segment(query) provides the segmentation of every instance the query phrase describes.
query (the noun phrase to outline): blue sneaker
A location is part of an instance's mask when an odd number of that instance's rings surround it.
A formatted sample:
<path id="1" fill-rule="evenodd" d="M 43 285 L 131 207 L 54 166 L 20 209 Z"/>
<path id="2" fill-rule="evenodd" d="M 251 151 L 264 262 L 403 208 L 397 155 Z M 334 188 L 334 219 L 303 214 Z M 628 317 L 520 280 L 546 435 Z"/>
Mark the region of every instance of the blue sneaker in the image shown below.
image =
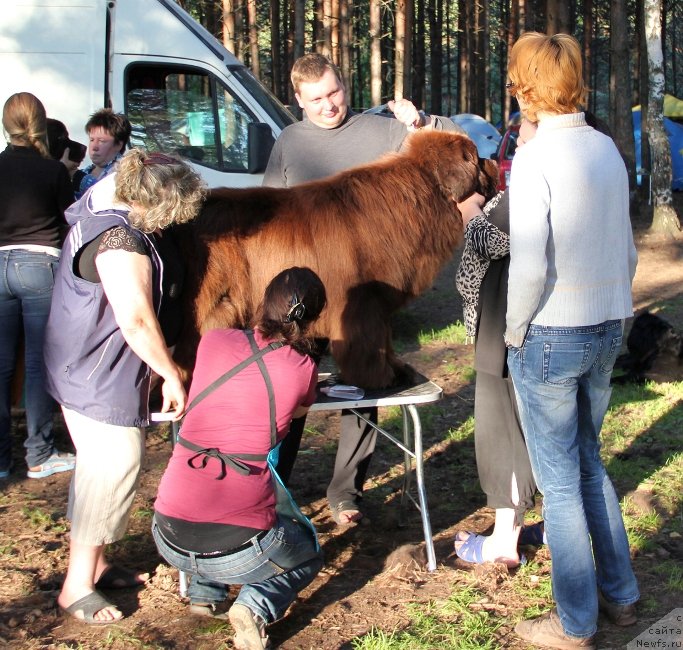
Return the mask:
<path id="1" fill-rule="evenodd" d="M 76 462 L 76 455 L 69 453 L 55 451 L 50 457 L 39 466 L 29 469 L 27 473 L 28 478 L 38 479 L 48 477 L 54 474 L 74 470 Z"/>

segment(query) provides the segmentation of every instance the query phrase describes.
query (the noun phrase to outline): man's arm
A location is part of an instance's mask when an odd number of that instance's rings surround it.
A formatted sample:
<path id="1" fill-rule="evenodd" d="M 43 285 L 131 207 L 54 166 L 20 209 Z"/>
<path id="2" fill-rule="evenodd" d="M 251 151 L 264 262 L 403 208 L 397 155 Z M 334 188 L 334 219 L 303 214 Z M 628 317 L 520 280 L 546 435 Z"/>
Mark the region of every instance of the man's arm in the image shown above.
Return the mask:
<path id="1" fill-rule="evenodd" d="M 465 133 L 463 129 L 455 124 L 450 118 L 439 116 L 434 116 L 418 110 L 408 99 L 401 99 L 394 101 L 388 101 L 387 106 L 394 114 L 397 120 L 406 126 L 410 130 L 423 129 L 430 129 L 459 132 Z"/>
<path id="2" fill-rule="evenodd" d="M 262 183 L 262 186 L 275 187 L 287 187 L 287 182 L 284 173 L 282 159 L 282 138 L 283 134 L 281 133 L 274 143 L 264 175 Z"/>

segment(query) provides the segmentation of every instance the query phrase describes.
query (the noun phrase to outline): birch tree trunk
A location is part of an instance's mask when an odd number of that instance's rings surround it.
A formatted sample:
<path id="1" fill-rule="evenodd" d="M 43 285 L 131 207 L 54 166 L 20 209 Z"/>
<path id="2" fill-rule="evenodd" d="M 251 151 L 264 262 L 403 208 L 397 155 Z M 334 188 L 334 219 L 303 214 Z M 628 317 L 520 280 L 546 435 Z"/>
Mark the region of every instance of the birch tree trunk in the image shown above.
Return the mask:
<path id="1" fill-rule="evenodd" d="M 649 80 L 648 113 L 647 119 L 648 133 L 652 161 L 650 178 L 652 185 L 653 217 L 651 231 L 661 234 L 671 236 L 681 230 L 679 219 L 673 205 L 671 183 L 672 185 L 672 169 L 670 145 L 663 123 L 663 105 L 665 85 L 661 36 L 661 0 L 644 0 L 645 35 L 647 48 Z"/>

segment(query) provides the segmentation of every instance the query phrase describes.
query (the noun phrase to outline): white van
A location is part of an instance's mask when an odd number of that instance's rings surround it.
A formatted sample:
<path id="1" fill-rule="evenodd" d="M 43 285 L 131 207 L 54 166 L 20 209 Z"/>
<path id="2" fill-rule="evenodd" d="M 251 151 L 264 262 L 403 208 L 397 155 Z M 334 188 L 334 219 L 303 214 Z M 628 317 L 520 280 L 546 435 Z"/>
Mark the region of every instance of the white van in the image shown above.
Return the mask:
<path id="1" fill-rule="evenodd" d="M 210 186 L 242 187 L 260 185 L 272 144 L 283 128 L 295 120 L 291 113 L 257 80 L 249 70 L 173 0 L 2 0 L 0 11 L 0 107 L 13 92 L 30 91 L 44 103 L 48 116 L 65 122 L 71 138 L 85 143 L 84 125 L 92 113 L 105 105 L 127 115 L 133 126 L 131 144 L 152 151 L 176 152 L 190 161 Z"/>

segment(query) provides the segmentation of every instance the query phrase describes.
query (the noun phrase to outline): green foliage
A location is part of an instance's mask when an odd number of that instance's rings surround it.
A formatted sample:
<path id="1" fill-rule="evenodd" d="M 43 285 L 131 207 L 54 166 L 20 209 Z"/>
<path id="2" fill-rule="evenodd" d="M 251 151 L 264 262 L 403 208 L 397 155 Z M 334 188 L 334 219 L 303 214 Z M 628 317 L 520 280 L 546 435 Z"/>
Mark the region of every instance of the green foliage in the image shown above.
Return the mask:
<path id="1" fill-rule="evenodd" d="M 444 602 L 431 601 L 426 604 L 416 604 L 408 606 L 409 623 L 404 629 L 387 632 L 375 628 L 367 635 L 353 641 L 352 645 L 355 650 L 432 650 L 436 648 L 447 648 L 455 650 L 483 650 L 496 648 L 495 633 L 502 624 L 481 606 L 482 594 L 471 586 L 456 588 L 451 596 Z"/>
<path id="2" fill-rule="evenodd" d="M 418 342 L 421 346 L 433 343 L 437 343 L 446 345 L 451 344 L 464 344 L 467 338 L 464 325 L 458 321 L 440 330 L 431 330 L 427 332 L 421 332 L 418 336 Z"/>
<path id="3" fill-rule="evenodd" d="M 649 383 L 642 386 L 632 385 L 615 386 L 611 405 L 603 427 L 603 459 L 620 493 L 631 495 L 622 499 L 622 510 L 631 548 L 639 558 L 663 548 L 664 539 L 678 540 L 683 531 L 681 511 L 683 488 L 683 454 L 680 450 L 680 432 L 683 428 L 683 383 L 658 384 Z M 377 628 L 352 643 L 355 650 L 432 650 L 436 648 L 499 648 L 499 628 L 510 623 L 509 611 L 505 610 L 500 616 L 496 609 L 486 611 L 487 591 L 478 574 L 457 572 L 459 582 L 448 601 L 421 603 L 406 606 L 406 623 L 399 628 L 385 630 Z M 523 618 L 534 618 L 549 610 L 553 603 L 548 554 L 545 550 L 512 573 L 503 587 L 496 587 L 492 593 L 501 588 L 508 589 L 505 603 L 513 601 L 523 609 Z M 672 593 L 672 601 L 683 589 L 683 569 L 673 557 L 657 563 L 656 572 L 661 576 L 663 589 Z M 467 441 L 471 447 L 475 421 L 471 416 L 446 433 L 446 441 L 462 445 Z M 659 605 L 656 598 L 644 592 L 640 605 L 643 615 L 658 611 Z M 481 489 L 475 481 L 460 484 L 465 493 Z"/>
<path id="4" fill-rule="evenodd" d="M 656 567 L 654 571 L 665 579 L 668 589 L 674 591 L 683 592 L 683 566 L 681 566 L 680 562 L 673 560 L 667 560 Z"/>
<path id="5" fill-rule="evenodd" d="M 474 435 L 474 416 L 472 415 L 463 422 L 455 429 L 449 429 L 446 435 L 446 439 L 451 442 L 461 442 L 465 440 L 473 439 Z"/>
<path id="6" fill-rule="evenodd" d="M 33 527 L 45 530 L 53 530 L 57 532 L 62 532 L 67 530 L 66 526 L 61 518 L 57 515 L 53 515 L 36 506 L 27 505 L 22 508 L 22 512 L 29 522 Z"/>

